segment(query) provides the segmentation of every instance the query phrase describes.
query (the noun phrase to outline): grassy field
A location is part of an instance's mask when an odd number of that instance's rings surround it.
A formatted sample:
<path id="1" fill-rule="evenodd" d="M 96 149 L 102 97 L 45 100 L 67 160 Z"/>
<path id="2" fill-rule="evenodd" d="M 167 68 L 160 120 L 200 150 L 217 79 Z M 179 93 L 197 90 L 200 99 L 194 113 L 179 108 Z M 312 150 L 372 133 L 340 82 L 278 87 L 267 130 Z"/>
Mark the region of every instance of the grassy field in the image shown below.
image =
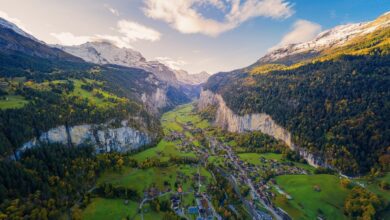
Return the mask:
<path id="1" fill-rule="evenodd" d="M 24 97 L 16 95 L 8 95 L 1 98 L 6 98 L 0 100 L 0 108 L 1 110 L 8 109 L 13 109 L 20 108 L 27 104 L 28 102 Z"/>
<path id="2" fill-rule="evenodd" d="M 89 99 L 91 101 L 95 104 L 100 105 L 108 105 L 113 102 L 107 100 L 110 99 L 117 100 L 121 98 L 100 89 L 93 89 L 92 91 L 88 91 L 83 89 L 81 86 L 87 84 L 79 80 L 73 80 L 74 85 L 74 89 L 71 95 L 79 96 L 83 98 Z M 88 83 L 98 83 L 97 81 L 87 80 Z M 96 96 L 100 93 L 101 97 Z"/>
<path id="3" fill-rule="evenodd" d="M 166 187 L 164 184 L 165 182 L 169 183 L 169 187 L 173 190 L 176 181 L 182 182 L 183 191 L 192 191 L 192 183 L 194 182 L 192 179 L 193 175 L 197 172 L 197 167 L 188 165 L 172 165 L 172 166 L 160 168 L 154 167 L 146 169 L 140 169 L 124 168 L 122 172 L 114 171 L 110 171 L 103 173 L 101 177 L 98 181 L 98 184 L 106 183 L 110 183 L 116 186 L 122 186 L 131 188 L 137 190 L 142 196 L 145 189 L 153 186 L 158 188 L 162 190 Z M 211 175 L 208 171 L 201 167 L 200 171 L 201 175 L 206 177 L 207 182 L 211 180 Z M 205 186 L 202 186 L 200 190 L 205 191 Z M 180 178 L 179 175 L 184 175 Z"/>
<path id="4" fill-rule="evenodd" d="M 268 160 L 274 159 L 273 160 L 281 161 L 282 157 L 282 155 L 281 154 L 269 153 L 260 154 L 258 153 L 240 153 L 242 154 L 238 154 L 238 155 L 242 160 L 255 165 L 259 165 L 261 164 L 260 157 L 263 157 Z"/>
<path id="5" fill-rule="evenodd" d="M 120 199 L 111 199 L 95 198 L 87 207 L 83 212 L 82 218 L 85 220 L 106 220 L 108 219 L 113 220 L 117 220 L 124 219 L 127 217 L 132 217 L 137 214 L 138 204 L 133 201 L 129 201 L 129 204 L 125 205 L 124 200 Z"/>
<path id="6" fill-rule="evenodd" d="M 295 219 L 316 219 L 318 213 L 322 213 L 328 219 L 346 219 L 342 211 L 343 202 L 348 194 L 348 190 L 342 187 L 338 177 L 333 175 L 289 175 L 276 177 L 276 181 L 280 188 L 290 195 L 293 199 L 286 201 L 279 194 L 276 199 L 275 203 L 286 211 Z M 320 191 L 316 191 L 313 187 L 319 187 Z"/>
<path id="7" fill-rule="evenodd" d="M 282 162 L 282 154 L 270 153 L 261 153 L 263 154 L 255 153 L 241 153 L 237 155 L 243 160 L 254 165 L 259 165 L 261 164 L 260 157 L 263 157 L 268 160 L 275 160 L 281 162 Z M 299 167 L 303 169 L 304 169 L 310 173 L 314 173 L 312 172 L 316 169 L 315 168 L 307 164 L 300 163 L 296 162 L 293 162 L 295 166 Z"/>
<path id="8" fill-rule="evenodd" d="M 95 80 L 87 79 L 82 80 L 76 79 L 70 79 L 73 83 L 74 87 L 73 91 L 68 94 L 70 96 L 74 96 L 81 97 L 88 100 L 92 103 L 96 105 L 102 106 L 106 106 L 112 104 L 112 100 L 125 100 L 115 95 L 98 88 L 92 89 L 94 90 L 88 91 L 82 88 L 83 85 L 93 84 L 97 85 L 101 85 L 103 83 Z M 52 85 L 65 84 L 68 82 L 65 80 L 54 80 L 52 81 L 48 81 L 40 83 L 35 83 L 31 81 L 25 82 L 25 86 L 38 90 L 50 91 Z"/>
<path id="9" fill-rule="evenodd" d="M 193 179 L 194 174 L 198 173 L 198 167 L 191 165 L 172 165 L 172 166 L 160 168 L 156 167 L 141 170 L 127 167 L 123 168 L 122 171 L 107 171 L 101 175 L 97 184 L 110 183 L 115 186 L 119 186 L 128 187 L 137 190 L 142 197 L 144 190 L 153 186 L 161 190 L 167 189 L 166 183 L 173 190 L 177 190 L 175 187 L 175 182 L 179 181 L 183 191 L 187 193 L 182 197 L 184 206 L 188 206 L 195 205 L 194 190 L 193 185 L 198 186 L 197 179 Z M 111 199 L 95 198 L 87 207 L 83 212 L 83 219 L 122 219 L 128 216 L 133 217 L 137 212 L 138 207 L 137 202 L 131 201 L 128 205 L 124 205 L 124 201 L 120 199 Z M 201 167 L 199 170 L 200 174 L 206 178 L 206 182 L 201 184 L 200 191 L 205 193 L 206 189 L 206 185 L 212 180 L 212 176 L 205 168 Z M 145 212 L 144 219 L 162 219 L 162 213 L 156 213 L 151 211 L 147 204 L 144 207 Z M 158 199 L 161 201 L 169 199 L 170 194 L 166 194 Z M 140 219 L 139 214 L 134 219 Z"/>
<path id="10" fill-rule="evenodd" d="M 390 183 L 390 173 L 386 173 L 386 175 L 382 177 L 375 179 L 375 181 L 368 183 L 367 182 L 367 181 L 363 179 L 357 180 L 357 182 L 360 182 L 365 184 L 367 189 L 376 194 L 379 195 L 384 198 L 388 201 L 390 202 L 390 190 L 384 190 L 379 187 L 379 183 L 382 181 L 384 181 L 388 183 Z"/>
<path id="11" fill-rule="evenodd" d="M 199 116 L 199 115 L 192 113 L 194 107 L 192 103 L 190 103 L 179 107 L 170 112 L 166 113 L 162 116 L 162 124 L 165 129 L 166 127 L 166 132 L 173 131 L 182 131 L 182 127 L 181 125 L 185 124 L 190 123 L 196 128 L 204 129 L 210 126 L 209 122 L 206 120 L 202 120 Z"/>
<path id="12" fill-rule="evenodd" d="M 143 161 L 148 158 L 157 158 L 161 160 L 161 161 L 165 161 L 169 160 L 169 158 L 173 156 L 188 157 L 194 157 L 195 159 L 195 155 L 193 152 L 185 153 L 179 151 L 177 143 L 169 142 L 162 140 L 157 146 L 146 150 L 132 156 L 132 158 L 136 159 L 138 161 Z"/>

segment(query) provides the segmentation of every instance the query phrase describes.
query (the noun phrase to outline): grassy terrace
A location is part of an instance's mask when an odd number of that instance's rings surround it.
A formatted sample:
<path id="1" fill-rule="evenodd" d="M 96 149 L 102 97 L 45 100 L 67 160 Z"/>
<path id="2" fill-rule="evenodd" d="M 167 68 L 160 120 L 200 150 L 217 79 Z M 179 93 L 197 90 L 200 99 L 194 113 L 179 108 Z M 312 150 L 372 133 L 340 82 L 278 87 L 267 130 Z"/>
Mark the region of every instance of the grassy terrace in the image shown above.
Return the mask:
<path id="1" fill-rule="evenodd" d="M 24 97 L 16 95 L 9 95 L 1 97 L 0 98 L 0 110 L 8 109 L 12 109 L 21 108 L 29 102 L 24 98 Z"/>
<path id="2" fill-rule="evenodd" d="M 125 100 L 103 90 L 98 88 L 95 88 L 90 91 L 83 89 L 83 86 L 95 84 L 100 86 L 101 82 L 87 79 L 85 80 L 70 79 L 73 83 L 74 87 L 73 91 L 68 94 L 70 96 L 75 96 L 87 99 L 93 104 L 102 107 L 108 106 L 112 104 L 114 100 L 116 101 Z M 0 110 L 21 108 L 30 102 L 22 96 L 18 95 L 13 95 L 13 92 L 9 92 L 10 95 L 0 96 Z M 21 80 L 20 84 L 24 82 L 23 86 L 37 90 L 44 91 L 51 91 L 53 86 L 64 85 L 68 82 L 65 80 L 55 80 L 39 83 L 37 83 L 30 81 L 25 82 Z M 0 89 L 5 90 L 9 90 L 8 86 L 3 86 L 5 87 Z M 13 85 L 18 80 L 14 80 L 12 83 Z"/>

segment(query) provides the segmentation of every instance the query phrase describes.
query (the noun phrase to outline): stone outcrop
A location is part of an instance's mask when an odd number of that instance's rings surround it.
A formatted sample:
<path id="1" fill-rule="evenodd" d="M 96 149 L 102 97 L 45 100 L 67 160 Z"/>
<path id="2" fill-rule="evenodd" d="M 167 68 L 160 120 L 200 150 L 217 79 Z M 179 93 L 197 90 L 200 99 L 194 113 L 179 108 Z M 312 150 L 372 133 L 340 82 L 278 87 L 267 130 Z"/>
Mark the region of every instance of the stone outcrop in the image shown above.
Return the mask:
<path id="1" fill-rule="evenodd" d="M 43 144 L 48 144 L 59 143 L 72 146 L 78 146 L 86 144 L 91 144 L 96 147 L 96 152 L 109 152 L 113 151 L 120 152 L 125 152 L 139 148 L 152 142 L 152 138 L 146 133 L 140 131 L 128 126 L 128 121 L 122 121 L 120 127 L 114 128 L 107 123 L 103 124 L 88 124 L 72 126 L 68 127 L 63 125 L 52 129 L 31 140 L 23 145 L 20 151 Z"/>
<path id="2" fill-rule="evenodd" d="M 220 127 L 231 132 L 235 132 L 240 133 L 247 131 L 260 131 L 263 133 L 271 136 L 278 140 L 282 141 L 291 149 L 299 152 L 301 156 L 307 160 L 310 165 L 315 166 L 327 166 L 320 157 L 315 156 L 309 152 L 293 143 L 291 133 L 287 130 L 275 122 L 270 115 L 264 113 L 246 114 L 241 116 L 233 112 L 226 104 L 221 95 L 212 92 L 207 90 L 202 90 L 198 104 L 198 108 L 201 110 L 208 106 L 212 105 L 217 107 L 215 118 L 215 125 Z"/>

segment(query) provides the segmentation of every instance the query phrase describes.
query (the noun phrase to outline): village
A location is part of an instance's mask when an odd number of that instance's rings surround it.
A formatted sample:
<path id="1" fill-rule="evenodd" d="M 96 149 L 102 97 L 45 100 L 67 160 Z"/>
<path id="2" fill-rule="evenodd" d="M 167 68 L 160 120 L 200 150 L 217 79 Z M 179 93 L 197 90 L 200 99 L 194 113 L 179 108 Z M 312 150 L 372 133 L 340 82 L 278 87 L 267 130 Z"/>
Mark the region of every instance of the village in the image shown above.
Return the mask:
<path id="1" fill-rule="evenodd" d="M 191 121 L 181 125 L 183 129 L 181 132 L 177 131 L 173 131 L 164 138 L 168 141 L 176 141 L 180 140 L 181 144 L 176 147 L 184 153 L 193 152 L 200 158 L 199 164 L 206 166 L 210 157 L 217 157 L 221 158 L 223 162 L 219 168 L 238 190 L 241 186 L 249 186 L 249 196 L 241 197 L 243 204 L 246 205 L 248 210 L 254 210 L 250 212 L 254 219 L 273 219 L 272 215 L 277 219 L 291 219 L 286 212 L 272 203 L 272 198 L 274 198 L 276 193 L 282 194 L 291 200 L 291 196 L 285 193 L 276 183 L 272 177 L 280 175 L 296 174 L 303 175 L 307 174 L 306 170 L 296 166 L 290 161 L 280 161 L 273 159 L 269 159 L 259 156 L 257 165 L 245 161 L 238 156 L 227 143 L 222 143 L 214 137 L 208 136 L 206 131 L 198 128 L 195 129 Z M 196 201 L 197 206 L 192 206 L 187 209 L 186 213 L 198 215 L 199 220 L 204 219 L 221 218 L 213 211 L 214 209 L 208 199 L 209 195 L 205 192 L 203 193 L 195 193 Z M 180 204 L 180 197 L 174 196 L 172 199 L 173 208 L 178 216 L 184 216 L 185 211 Z M 201 136 L 206 142 L 208 146 L 197 146 L 194 144 L 195 136 Z M 187 136 L 186 132 L 192 133 L 191 137 Z M 271 177 L 266 175 L 272 173 Z M 231 210 L 235 211 L 233 205 Z"/>

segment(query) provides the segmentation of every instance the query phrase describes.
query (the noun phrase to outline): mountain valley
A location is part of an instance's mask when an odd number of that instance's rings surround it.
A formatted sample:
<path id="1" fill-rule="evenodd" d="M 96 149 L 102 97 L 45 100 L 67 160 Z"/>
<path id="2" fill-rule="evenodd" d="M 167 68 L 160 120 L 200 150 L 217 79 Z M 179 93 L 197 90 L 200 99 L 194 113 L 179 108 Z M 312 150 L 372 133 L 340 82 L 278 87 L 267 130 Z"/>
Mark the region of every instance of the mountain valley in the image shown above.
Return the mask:
<path id="1" fill-rule="evenodd" d="M 186 219 L 216 219 L 220 220 L 259 219 L 388 219 L 390 215 L 390 16 L 388 12 L 369 22 L 342 25 L 322 32 L 309 41 L 280 46 L 270 51 L 253 64 L 233 71 L 210 74 L 205 71 L 193 74 L 156 60 L 148 60 L 139 52 L 133 49 L 119 47 L 109 40 L 91 41 L 72 46 L 45 43 L 9 21 L 0 18 L 0 220 L 17 219 L 161 219 L 165 220 Z"/>

